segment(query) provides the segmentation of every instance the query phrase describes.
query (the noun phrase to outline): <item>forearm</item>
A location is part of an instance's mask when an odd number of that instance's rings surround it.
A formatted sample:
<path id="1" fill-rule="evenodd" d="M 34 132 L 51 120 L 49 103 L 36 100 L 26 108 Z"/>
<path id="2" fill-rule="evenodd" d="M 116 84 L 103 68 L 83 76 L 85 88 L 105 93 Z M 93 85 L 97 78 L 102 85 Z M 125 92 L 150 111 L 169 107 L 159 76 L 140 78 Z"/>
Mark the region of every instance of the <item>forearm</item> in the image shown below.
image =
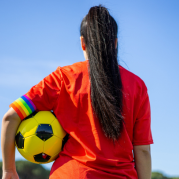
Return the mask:
<path id="1" fill-rule="evenodd" d="M 15 137 L 16 131 L 21 121 L 19 117 L 14 111 L 13 109 L 10 109 L 5 115 L 3 118 L 2 122 L 1 137 L 1 145 L 2 151 L 3 167 L 3 171 L 10 171 L 15 170 Z"/>
<path id="2" fill-rule="evenodd" d="M 151 160 L 150 147 L 150 145 L 148 150 L 136 149 L 134 151 L 135 165 L 138 176 L 138 179 L 151 179 Z"/>

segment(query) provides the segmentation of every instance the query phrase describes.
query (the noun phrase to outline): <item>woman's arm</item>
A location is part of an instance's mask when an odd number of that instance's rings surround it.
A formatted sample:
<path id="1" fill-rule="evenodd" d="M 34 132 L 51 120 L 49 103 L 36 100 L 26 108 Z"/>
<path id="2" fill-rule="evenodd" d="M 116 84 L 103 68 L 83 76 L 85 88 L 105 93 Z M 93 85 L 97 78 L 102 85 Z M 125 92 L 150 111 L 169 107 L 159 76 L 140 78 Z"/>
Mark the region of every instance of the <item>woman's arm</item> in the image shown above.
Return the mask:
<path id="1" fill-rule="evenodd" d="M 138 146 L 134 146 L 134 157 L 136 170 L 138 175 L 138 179 L 151 179 L 151 158 L 150 149 L 150 145 L 140 145 Z"/>
<path id="2" fill-rule="evenodd" d="M 15 160 L 15 135 L 18 127 L 21 121 L 20 117 L 18 115 L 14 110 L 13 108 L 10 108 L 6 114 L 4 116 L 2 120 L 1 139 L 2 156 L 3 162 L 3 179 L 17 179 L 19 178 L 16 171 Z"/>

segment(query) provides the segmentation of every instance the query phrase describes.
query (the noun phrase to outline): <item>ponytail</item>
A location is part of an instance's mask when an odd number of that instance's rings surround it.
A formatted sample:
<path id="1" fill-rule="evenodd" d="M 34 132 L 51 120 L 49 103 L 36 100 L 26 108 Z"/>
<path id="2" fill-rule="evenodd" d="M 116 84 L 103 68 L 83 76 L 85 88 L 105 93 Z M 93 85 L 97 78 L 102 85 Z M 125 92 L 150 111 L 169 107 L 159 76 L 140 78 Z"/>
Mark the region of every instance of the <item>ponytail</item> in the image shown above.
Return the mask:
<path id="1" fill-rule="evenodd" d="M 91 8 L 81 23 L 80 34 L 84 39 L 86 47 L 87 54 L 89 61 L 89 74 L 91 86 L 91 101 L 94 112 L 99 120 L 103 131 L 106 137 L 113 139 L 113 141 L 117 140 L 120 136 L 123 124 L 122 107 L 122 84 L 119 69 L 117 58 L 117 50 L 115 47 L 115 43 L 117 36 L 117 25 L 115 21 L 106 8 L 100 5 Z"/>

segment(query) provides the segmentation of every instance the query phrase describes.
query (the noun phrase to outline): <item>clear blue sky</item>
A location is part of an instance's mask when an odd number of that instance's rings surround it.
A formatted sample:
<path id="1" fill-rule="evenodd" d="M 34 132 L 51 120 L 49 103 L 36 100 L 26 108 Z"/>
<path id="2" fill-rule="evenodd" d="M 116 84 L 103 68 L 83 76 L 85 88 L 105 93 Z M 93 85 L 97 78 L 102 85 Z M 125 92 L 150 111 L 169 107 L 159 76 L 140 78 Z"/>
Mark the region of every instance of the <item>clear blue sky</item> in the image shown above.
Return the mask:
<path id="1" fill-rule="evenodd" d="M 86 15 L 91 6 L 102 4 L 109 8 L 110 12 L 116 20 L 119 26 L 119 62 L 123 66 L 143 79 L 147 85 L 151 103 L 152 117 L 152 130 L 154 141 L 152 148 L 152 167 L 153 171 L 161 171 L 170 176 L 179 176 L 178 164 L 179 158 L 179 132 L 178 128 L 179 124 L 179 92 L 179 0 L 149 0 L 145 1 L 139 0 L 131 1 L 133 0 L 89 0 L 91 1 L 77 0 L 62 1 L 56 0 L 34 0 L 26 1 L 20 0 L 16 1 L 10 0 L 1 0 L 0 3 L 0 120 L 8 109 L 8 105 L 26 92 L 33 86 L 53 71 L 59 66 L 69 65 L 79 61 L 84 61 L 82 50 L 80 48 L 79 29 L 82 18 Z M 17 153 L 17 160 L 23 158 Z M 47 167 L 52 166 L 49 163 Z M 0 160 L 2 158 L 0 153 Z"/>

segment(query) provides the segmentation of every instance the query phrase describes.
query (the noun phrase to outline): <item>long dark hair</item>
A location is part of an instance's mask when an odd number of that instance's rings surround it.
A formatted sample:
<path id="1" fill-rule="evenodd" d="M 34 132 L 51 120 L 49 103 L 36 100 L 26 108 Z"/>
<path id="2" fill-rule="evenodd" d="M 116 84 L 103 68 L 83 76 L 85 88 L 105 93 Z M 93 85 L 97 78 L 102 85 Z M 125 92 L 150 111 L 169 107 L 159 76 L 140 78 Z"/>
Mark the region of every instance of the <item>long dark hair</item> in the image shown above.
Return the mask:
<path id="1" fill-rule="evenodd" d="M 85 42 L 87 54 L 89 61 L 89 74 L 91 86 L 91 101 L 93 109 L 95 114 L 99 120 L 103 131 L 105 136 L 116 141 L 119 137 L 121 133 L 123 124 L 122 107 L 122 85 L 120 73 L 117 58 L 117 50 L 115 47 L 115 41 L 117 37 L 117 33 L 118 29 L 117 24 L 106 8 L 100 5 L 101 6 L 97 6 L 91 7 L 88 13 L 81 22 L 80 35 L 83 36 Z"/>

